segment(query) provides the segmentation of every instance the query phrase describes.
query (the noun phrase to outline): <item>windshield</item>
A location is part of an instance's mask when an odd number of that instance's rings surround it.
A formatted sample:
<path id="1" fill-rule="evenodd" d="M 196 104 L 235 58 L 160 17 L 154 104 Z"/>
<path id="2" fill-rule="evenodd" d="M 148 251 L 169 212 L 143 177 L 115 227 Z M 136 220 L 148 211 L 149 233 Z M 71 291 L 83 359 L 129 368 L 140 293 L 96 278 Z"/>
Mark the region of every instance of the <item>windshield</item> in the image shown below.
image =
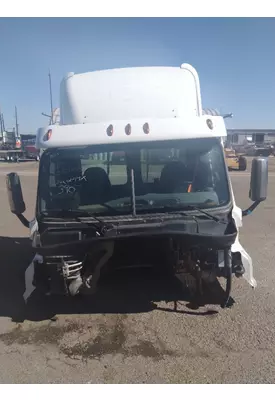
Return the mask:
<path id="1" fill-rule="evenodd" d="M 128 214 L 132 212 L 134 192 L 136 213 L 168 211 L 174 209 L 187 209 L 193 206 L 207 209 L 226 205 L 230 199 L 228 182 L 222 146 L 218 139 L 186 140 L 114 145 L 54 149 L 45 151 L 41 160 L 38 194 L 38 211 L 50 215 L 59 210 L 76 210 L 98 215 L 117 215 Z"/>

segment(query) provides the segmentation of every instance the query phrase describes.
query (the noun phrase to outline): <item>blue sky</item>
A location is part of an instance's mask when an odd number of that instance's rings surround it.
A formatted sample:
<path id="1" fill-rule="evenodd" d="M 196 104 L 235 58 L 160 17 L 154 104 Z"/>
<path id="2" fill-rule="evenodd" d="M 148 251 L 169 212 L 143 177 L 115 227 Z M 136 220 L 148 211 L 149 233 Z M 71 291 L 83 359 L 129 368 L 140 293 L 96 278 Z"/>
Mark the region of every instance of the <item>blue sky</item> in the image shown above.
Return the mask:
<path id="1" fill-rule="evenodd" d="M 47 118 L 41 116 L 41 112 L 49 113 L 48 69 L 51 68 L 52 78 L 54 106 L 58 106 L 60 81 L 65 74 L 71 71 L 76 73 L 108 68 L 134 66 L 179 66 L 184 62 L 192 64 L 198 71 L 201 83 L 203 106 L 217 108 L 224 112 L 233 112 L 234 118 L 228 122 L 228 127 L 243 128 L 275 128 L 275 19 L 211 18 L 146 18 L 94 18 L 81 19 L 63 18 L 28 18 L 8 19 L 0 18 L 1 55 L 0 76 L 0 105 L 5 118 L 6 128 L 14 125 L 14 105 L 17 105 L 21 133 L 35 133 L 38 127 L 47 124 Z"/>

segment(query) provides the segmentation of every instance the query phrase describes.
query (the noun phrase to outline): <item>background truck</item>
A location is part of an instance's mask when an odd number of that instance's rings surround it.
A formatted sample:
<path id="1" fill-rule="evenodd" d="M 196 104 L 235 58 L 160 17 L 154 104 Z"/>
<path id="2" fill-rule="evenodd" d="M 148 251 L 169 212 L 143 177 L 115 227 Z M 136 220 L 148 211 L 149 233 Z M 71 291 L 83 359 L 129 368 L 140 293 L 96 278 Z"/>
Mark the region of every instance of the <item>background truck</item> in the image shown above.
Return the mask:
<path id="1" fill-rule="evenodd" d="M 23 136 L 22 137 L 22 143 L 23 155 L 25 159 L 40 161 L 40 150 L 35 147 L 36 135 L 25 135 Z"/>
<path id="2" fill-rule="evenodd" d="M 3 113 L 0 113 L 0 158 L 1 158 L 7 161 L 17 161 L 23 156 L 23 152 L 22 147 L 21 138 L 18 131 L 17 110 L 15 106 L 15 113 L 16 127 L 11 130 L 5 129 L 5 125 Z"/>
<path id="3" fill-rule="evenodd" d="M 16 127 L 12 129 L 8 130 L 5 127 L 4 117 L 2 113 L 0 113 L 0 159 L 11 162 L 17 162 L 21 160 L 31 159 L 39 161 L 40 157 L 39 152 L 35 147 L 36 135 L 20 135 L 19 132 L 17 118 L 17 111 L 15 108 L 16 114 Z"/>
<path id="4" fill-rule="evenodd" d="M 234 170 L 245 171 L 247 168 L 247 160 L 243 154 L 237 154 L 235 150 L 231 148 L 227 148 L 225 147 L 224 149 L 227 166 L 229 170 Z"/>
<path id="5" fill-rule="evenodd" d="M 6 161 L 17 161 L 21 158 L 22 158 L 24 153 L 22 148 L 22 144 L 20 135 L 16 134 L 15 130 L 11 131 L 1 131 L 0 140 L 0 158 L 4 159 Z"/>

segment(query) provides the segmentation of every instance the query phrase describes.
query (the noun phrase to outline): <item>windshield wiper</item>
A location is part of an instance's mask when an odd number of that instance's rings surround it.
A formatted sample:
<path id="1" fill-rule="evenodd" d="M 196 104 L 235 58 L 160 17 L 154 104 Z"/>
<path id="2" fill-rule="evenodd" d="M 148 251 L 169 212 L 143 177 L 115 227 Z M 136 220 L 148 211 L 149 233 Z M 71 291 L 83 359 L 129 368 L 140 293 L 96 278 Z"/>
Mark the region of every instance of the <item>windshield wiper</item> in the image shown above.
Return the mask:
<path id="1" fill-rule="evenodd" d="M 184 209 L 191 210 L 195 210 L 205 215 L 209 218 L 215 221 L 216 222 L 226 224 L 228 224 L 224 221 L 223 221 L 219 218 L 209 213 L 194 205 L 188 205 L 184 206 Z"/>
<path id="2" fill-rule="evenodd" d="M 158 212 L 165 213 L 169 213 L 174 212 L 178 214 L 179 213 L 184 216 L 188 216 L 188 214 L 183 211 L 182 208 L 180 208 L 176 206 L 164 205 L 162 207 L 162 205 L 154 207 L 148 207 L 147 205 L 142 208 L 138 208 L 137 211 L 138 211 L 138 215 L 142 214 L 149 213 L 149 214 Z"/>
<path id="3" fill-rule="evenodd" d="M 144 211 L 153 212 L 160 210 L 166 212 L 174 212 L 172 211 L 182 214 L 180 215 L 188 216 L 188 214 L 184 211 L 191 210 L 195 210 L 203 214 L 216 222 L 225 224 L 227 223 L 223 221 L 209 213 L 194 205 L 183 205 L 177 204 L 179 205 L 165 205 L 151 208 L 151 209 L 142 210 L 144 213 Z"/>
<path id="4" fill-rule="evenodd" d="M 41 214 L 44 216 L 50 216 L 51 218 L 52 214 L 53 214 L 58 217 L 64 217 L 64 218 L 69 216 L 70 217 L 82 217 L 80 216 L 87 217 L 93 217 L 96 219 L 93 214 L 85 210 L 75 209 L 66 209 L 58 208 L 56 209 L 50 209 L 42 211 Z"/>
<path id="5" fill-rule="evenodd" d="M 72 217 L 76 220 L 82 222 L 81 217 L 90 217 L 97 221 L 97 223 L 96 223 L 89 221 L 85 221 L 85 223 L 88 223 L 96 228 L 97 232 L 101 237 L 105 231 L 110 228 L 110 226 L 106 224 L 99 218 L 89 211 L 76 209 L 77 210 L 59 209 L 51 209 L 46 211 L 42 211 L 40 214 L 47 217 L 55 217 L 50 214 L 55 214 L 56 217 L 64 218 L 68 217 Z"/>
<path id="6" fill-rule="evenodd" d="M 41 212 L 42 216 L 44 214 L 50 215 L 51 212 L 61 214 L 63 213 L 66 216 L 70 216 L 74 214 L 77 214 L 78 216 L 82 216 L 79 214 L 83 214 L 83 217 L 92 217 L 95 219 L 97 219 L 95 215 L 98 213 L 93 213 L 84 209 L 85 210 L 79 209 L 66 209 L 58 208 L 57 209 L 53 209 L 43 210 L 45 211 Z M 119 213 L 119 211 L 115 208 L 105 203 L 99 203 L 98 205 L 107 209 L 113 212 L 114 215 L 118 215 Z"/>

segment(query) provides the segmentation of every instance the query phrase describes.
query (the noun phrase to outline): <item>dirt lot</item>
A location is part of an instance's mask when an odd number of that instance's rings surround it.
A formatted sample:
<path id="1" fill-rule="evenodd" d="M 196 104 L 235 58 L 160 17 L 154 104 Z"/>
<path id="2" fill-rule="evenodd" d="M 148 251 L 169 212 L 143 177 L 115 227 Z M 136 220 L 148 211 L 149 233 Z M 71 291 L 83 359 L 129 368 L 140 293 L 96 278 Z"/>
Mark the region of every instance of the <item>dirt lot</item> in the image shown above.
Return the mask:
<path id="1" fill-rule="evenodd" d="M 189 310 L 183 297 L 177 313 L 173 311 L 173 304 L 169 302 L 174 294 L 173 289 L 163 282 L 153 281 L 152 277 L 128 276 L 118 277 L 100 294 L 84 303 L 80 301 L 58 301 L 55 305 L 58 312 L 57 322 L 43 318 L 43 304 L 36 303 L 27 320 L 19 322 L 23 308 L 24 272 L 31 260 L 32 254 L 28 239 L 28 232 L 9 211 L 5 187 L 5 174 L 12 169 L 20 172 L 27 210 L 27 218 L 34 215 L 37 168 L 36 162 L 16 165 L 0 164 L 0 193 L 1 207 L 0 230 L 1 271 L 0 290 L 0 383 L 169 383 L 275 383 L 275 316 L 274 312 L 275 296 L 274 251 L 275 203 L 275 158 L 270 156 L 269 199 L 257 208 L 253 214 L 245 219 L 241 234 L 241 242 L 253 258 L 255 277 L 259 286 L 253 291 L 245 281 L 234 279 L 232 295 L 236 303 L 230 308 L 222 310 L 216 305 L 205 306 L 198 310 Z M 251 160 L 249 160 L 248 172 L 231 172 L 237 203 L 242 207 L 249 205 L 248 192 Z M 159 302 L 160 294 L 165 296 L 169 303 Z"/>

